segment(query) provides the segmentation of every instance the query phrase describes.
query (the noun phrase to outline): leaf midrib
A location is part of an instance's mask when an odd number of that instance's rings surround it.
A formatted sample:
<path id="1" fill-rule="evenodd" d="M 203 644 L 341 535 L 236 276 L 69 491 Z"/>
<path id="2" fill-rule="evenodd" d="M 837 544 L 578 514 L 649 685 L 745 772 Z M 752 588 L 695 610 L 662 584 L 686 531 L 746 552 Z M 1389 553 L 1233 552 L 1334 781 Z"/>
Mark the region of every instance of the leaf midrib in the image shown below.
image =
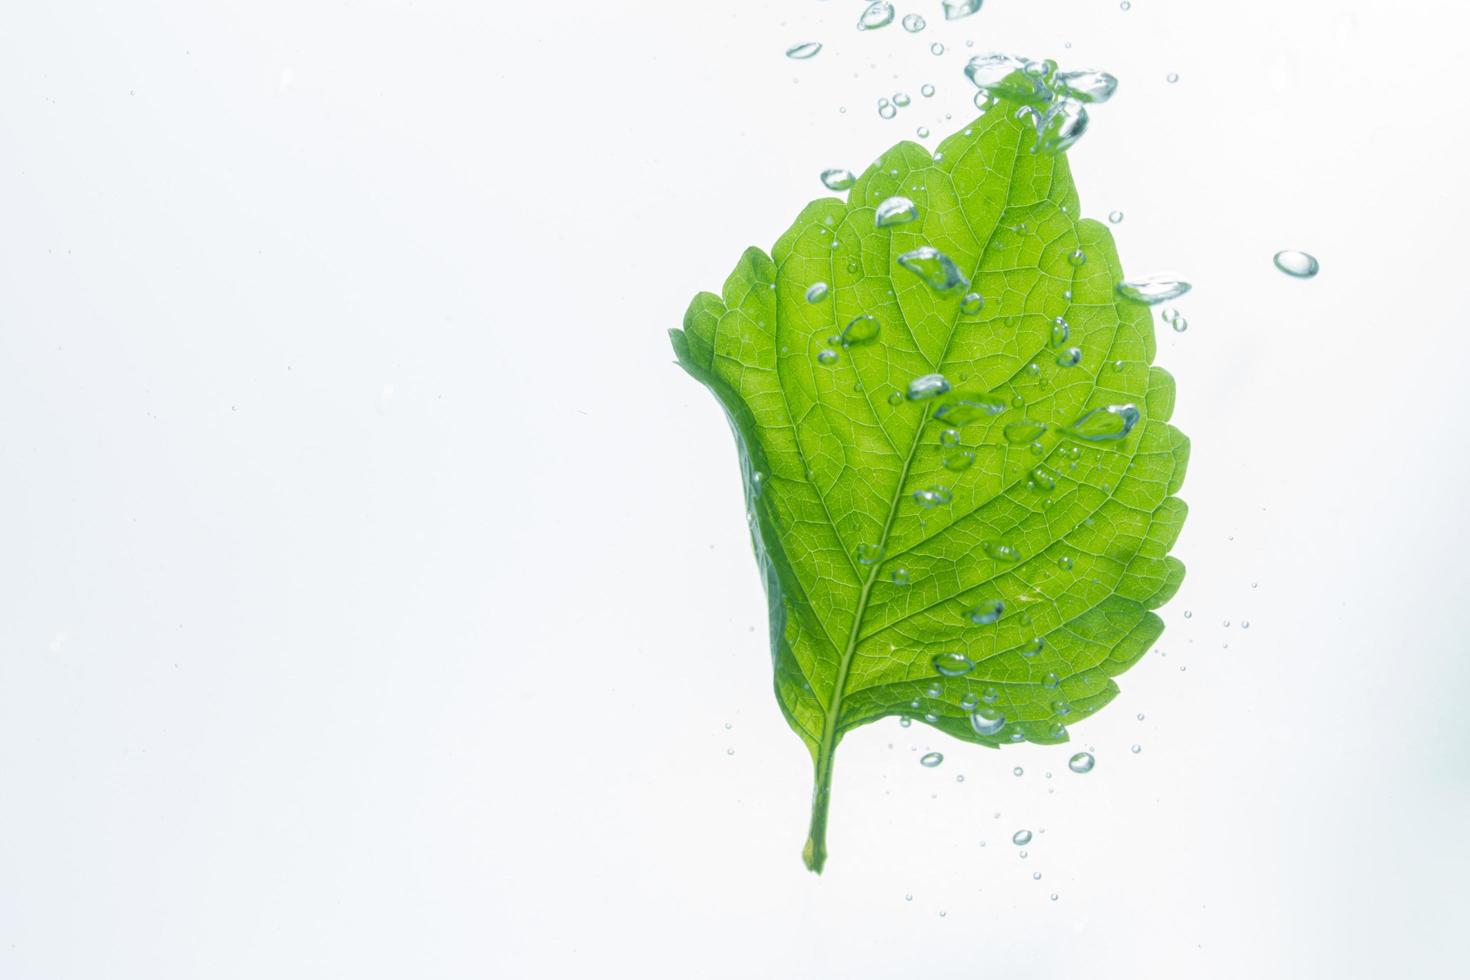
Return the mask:
<path id="1" fill-rule="evenodd" d="M 930 416 L 930 410 L 926 408 L 915 429 L 913 439 L 891 499 L 883 531 L 878 544 L 880 558 L 873 564 L 862 587 L 854 613 L 849 639 L 840 658 L 832 696 L 824 717 L 823 732 L 817 755 L 818 769 L 830 769 L 831 756 L 834 750 L 842 702 L 845 695 L 846 682 L 855 653 L 872 588 L 883 562 L 883 555 L 907 481 L 907 477 Z M 1014 185 L 1015 171 L 1020 159 L 1020 150 L 1018 145 L 1013 149 L 1006 202 L 1001 208 L 982 246 L 978 251 L 971 273 L 971 282 L 977 277 L 1009 207 L 1011 189 Z M 934 364 L 936 370 L 942 371 L 958 329 L 960 314 L 957 309 L 939 357 Z M 900 314 L 909 332 L 914 335 L 900 304 Z M 892 261 L 891 243 L 888 258 Z M 946 171 L 946 177 L 952 180 L 952 175 Z"/>

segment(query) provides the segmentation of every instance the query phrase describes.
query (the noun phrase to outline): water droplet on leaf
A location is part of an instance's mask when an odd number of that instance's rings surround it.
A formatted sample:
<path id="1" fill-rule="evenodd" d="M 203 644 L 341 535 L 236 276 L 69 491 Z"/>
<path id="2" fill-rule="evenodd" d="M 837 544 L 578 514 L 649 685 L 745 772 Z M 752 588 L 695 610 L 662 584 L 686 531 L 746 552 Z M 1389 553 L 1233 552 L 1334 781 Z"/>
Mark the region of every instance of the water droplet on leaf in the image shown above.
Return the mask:
<path id="1" fill-rule="evenodd" d="M 1128 435 L 1139 420 L 1140 414 L 1133 404 L 1103 406 L 1089 411 L 1061 430 L 1068 436 L 1090 442 L 1117 441 Z"/>
<path id="2" fill-rule="evenodd" d="M 974 623 L 978 625 L 989 625 L 998 621 L 1004 613 L 1004 603 L 1000 600 L 988 600 L 966 611 L 966 616 Z"/>
<path id="3" fill-rule="evenodd" d="M 991 736 L 997 734 L 1005 726 L 1006 720 L 1003 715 L 991 708 L 981 708 L 970 714 L 970 721 L 973 731 L 982 736 Z"/>
<path id="4" fill-rule="evenodd" d="M 962 653 L 956 652 L 946 652 L 935 655 L 931 661 L 935 669 L 941 674 L 948 677 L 962 676 L 970 672 L 974 667 L 974 662 Z"/>
<path id="5" fill-rule="evenodd" d="M 1126 280 L 1117 284 L 1116 291 L 1121 297 L 1130 301 L 1153 305 L 1175 299 L 1190 291 L 1191 287 L 1189 283 L 1167 275 L 1158 275 L 1132 280 Z"/>
<path id="6" fill-rule="evenodd" d="M 949 504 L 952 500 L 952 494 L 947 488 L 940 486 L 917 490 L 912 494 L 916 503 L 922 507 L 932 508 Z"/>
<path id="7" fill-rule="evenodd" d="M 913 201 L 906 197 L 900 196 L 892 196 L 881 202 L 877 207 L 875 213 L 876 228 L 889 227 L 914 221 L 918 216 L 918 210 Z"/>
<path id="8" fill-rule="evenodd" d="M 1111 98 L 1117 87 L 1117 79 L 1109 73 L 1095 70 L 1080 70 L 1056 73 L 1054 80 L 1057 87 L 1070 97 L 1084 103 L 1103 103 Z"/>
<path id="9" fill-rule="evenodd" d="M 995 560 L 1009 564 L 1017 562 L 1020 557 L 1019 551 L 1008 543 L 995 541 L 983 541 L 981 547 L 985 554 Z"/>
<path id="10" fill-rule="evenodd" d="M 955 425 L 967 425 L 984 418 L 1002 414 L 1006 409 L 1006 403 L 1000 398 L 993 395 L 961 392 L 947 399 L 934 411 L 934 418 Z"/>
<path id="11" fill-rule="evenodd" d="M 877 338 L 880 332 L 880 325 L 876 318 L 867 314 L 862 314 L 852 319 L 843 330 L 838 339 L 845 348 L 870 342 Z"/>
<path id="12" fill-rule="evenodd" d="M 937 291 L 944 291 L 968 285 L 968 281 L 948 256 L 930 246 L 922 246 L 899 255 L 898 261 L 900 265 L 917 275 L 931 288 Z"/>
<path id="13" fill-rule="evenodd" d="M 1030 442 L 1036 439 L 1046 432 L 1048 426 L 1044 423 L 1027 420 L 1010 423 L 1005 426 L 1003 432 L 1005 438 L 1009 443 L 1018 444 Z"/>
<path id="14" fill-rule="evenodd" d="M 928 374 L 916 378 L 910 381 L 907 388 L 907 398 L 912 401 L 917 401 L 929 399 L 950 391 L 950 383 L 940 374 Z"/>

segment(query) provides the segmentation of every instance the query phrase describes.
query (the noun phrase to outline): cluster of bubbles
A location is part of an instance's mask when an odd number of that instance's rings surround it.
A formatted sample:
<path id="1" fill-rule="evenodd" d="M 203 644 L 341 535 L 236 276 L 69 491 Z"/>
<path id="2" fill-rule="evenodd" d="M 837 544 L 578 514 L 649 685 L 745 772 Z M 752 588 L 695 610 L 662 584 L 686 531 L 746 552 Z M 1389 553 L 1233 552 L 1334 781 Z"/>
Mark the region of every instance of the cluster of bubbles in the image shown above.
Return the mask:
<path id="1" fill-rule="evenodd" d="M 880 29 L 889 25 L 894 21 L 896 14 L 893 4 L 887 0 L 869 0 L 863 10 L 856 24 L 857 30 L 865 32 Z M 978 12 L 983 4 L 983 0 L 944 0 L 943 9 L 946 20 L 957 20 Z M 822 48 L 821 42 L 807 41 L 792 45 L 786 52 L 787 57 L 797 60 L 805 60 L 814 57 Z M 904 30 L 910 33 L 919 33 L 928 25 L 920 14 L 913 13 L 905 16 L 901 21 Z M 943 45 L 936 42 L 931 48 L 936 55 L 943 53 Z"/>
<path id="2" fill-rule="evenodd" d="M 1110 73 L 1094 70 L 1060 71 L 1056 62 L 1049 59 L 1034 59 L 994 52 L 971 58 L 964 72 L 977 89 L 976 105 L 983 109 L 1000 102 L 1019 103 L 1016 118 L 1030 122 L 1037 134 L 1033 152 L 1061 153 L 1074 145 L 1086 131 L 1089 120 L 1086 105 L 1106 102 L 1116 90 L 1117 80 Z"/>

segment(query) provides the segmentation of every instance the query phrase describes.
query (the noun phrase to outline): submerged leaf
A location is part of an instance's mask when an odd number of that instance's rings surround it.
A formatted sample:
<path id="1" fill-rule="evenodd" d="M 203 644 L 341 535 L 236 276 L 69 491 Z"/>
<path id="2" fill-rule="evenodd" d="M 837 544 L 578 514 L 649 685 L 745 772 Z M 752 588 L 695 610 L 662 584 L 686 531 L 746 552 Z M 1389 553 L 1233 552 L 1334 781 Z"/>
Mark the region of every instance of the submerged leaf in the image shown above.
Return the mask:
<path id="1" fill-rule="evenodd" d="M 742 459 L 753 542 L 768 594 L 777 699 L 815 761 L 815 789 L 805 862 L 822 870 L 834 751 L 845 732 L 890 715 L 914 716 L 961 740 L 995 746 L 1017 741 L 1052 743 L 1118 693 L 1112 678 L 1140 658 L 1163 629 L 1153 612 L 1179 587 L 1184 567 L 1168 554 L 1186 513 L 1175 494 L 1183 478 L 1189 443 L 1172 425 L 1173 381 L 1155 366 L 1151 312 L 1115 293 L 1123 276 L 1107 226 L 1082 219 L 1065 155 L 1033 152 L 1036 131 L 1008 111 L 993 111 L 944 142 L 934 157 L 913 142 L 893 147 L 859 179 L 844 202 L 831 197 L 810 203 L 771 251 L 747 250 L 720 294 L 698 294 L 672 338 L 680 365 L 714 392 L 730 417 Z M 949 256 L 984 305 L 956 289 L 938 292 L 899 263 L 923 245 Z M 883 324 L 881 339 L 848 348 L 836 362 L 818 368 L 816 358 L 842 326 L 866 315 Z M 1059 366 L 1049 342 L 1059 317 L 1084 355 L 1075 367 Z M 913 201 L 914 221 L 883 226 L 875 213 L 897 196 Z M 816 280 L 831 287 L 817 302 L 806 302 L 806 290 Z M 925 495 L 938 485 L 947 492 L 943 507 Z M 1035 441 L 1017 444 L 1018 422 Z"/>

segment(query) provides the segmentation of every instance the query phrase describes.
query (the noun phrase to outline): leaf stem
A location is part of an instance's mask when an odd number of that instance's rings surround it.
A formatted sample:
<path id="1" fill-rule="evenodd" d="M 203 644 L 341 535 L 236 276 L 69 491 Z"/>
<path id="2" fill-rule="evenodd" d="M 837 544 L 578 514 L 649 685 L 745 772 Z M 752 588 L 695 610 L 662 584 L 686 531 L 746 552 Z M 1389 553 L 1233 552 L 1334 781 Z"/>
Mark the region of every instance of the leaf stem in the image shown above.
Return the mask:
<path id="1" fill-rule="evenodd" d="M 833 754 L 829 751 L 819 755 L 814 782 L 810 829 L 808 838 L 802 852 L 803 860 L 808 870 L 818 874 L 822 872 L 827 855 L 825 838 L 830 798 L 830 782 Z"/>
<path id="2" fill-rule="evenodd" d="M 836 746 L 840 736 L 838 729 L 841 701 L 857 642 L 863 614 L 867 606 L 871 590 L 877 576 L 879 565 L 875 563 L 863 585 L 847 646 L 841 659 L 834 687 L 834 695 L 824 718 L 822 735 L 816 755 L 811 820 L 808 839 L 803 849 L 803 859 L 808 869 L 820 875 L 827 856 L 825 838 L 830 798 L 831 775 Z"/>
<path id="3" fill-rule="evenodd" d="M 861 626 L 882 561 L 881 557 L 872 566 L 860 592 L 849 637 L 839 663 L 833 694 L 824 717 L 822 736 L 814 759 L 815 767 L 811 820 L 808 839 L 803 849 L 803 859 L 808 869 L 820 875 L 827 857 L 825 837 L 830 799 L 831 774 L 836 745 L 841 736 L 839 729 L 842 703 L 851 666 L 860 636 Z M 879 542 L 880 554 L 886 548 L 906 482 L 925 427 L 930 417 L 930 410 L 926 408 L 915 431 L 913 441 L 900 473 Z"/>

